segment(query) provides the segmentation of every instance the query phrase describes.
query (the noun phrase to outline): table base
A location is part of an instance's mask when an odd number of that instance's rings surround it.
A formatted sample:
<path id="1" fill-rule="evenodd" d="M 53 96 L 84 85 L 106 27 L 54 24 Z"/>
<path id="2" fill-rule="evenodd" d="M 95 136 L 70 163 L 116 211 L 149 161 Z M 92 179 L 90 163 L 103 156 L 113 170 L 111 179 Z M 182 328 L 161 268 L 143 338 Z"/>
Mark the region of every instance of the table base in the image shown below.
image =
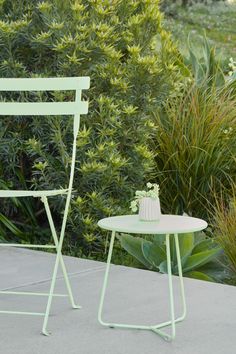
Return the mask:
<path id="1" fill-rule="evenodd" d="M 126 324 L 110 323 L 102 321 L 102 312 L 104 303 L 104 299 L 107 286 L 111 259 L 116 231 L 112 231 L 112 235 L 108 254 L 107 263 L 104 279 L 100 302 L 98 314 L 98 321 L 104 326 L 112 328 L 138 329 L 143 330 L 150 330 L 156 333 L 161 336 L 164 340 L 170 341 L 174 339 L 176 334 L 175 328 L 175 324 L 179 322 L 183 321 L 186 316 L 186 305 L 184 287 L 183 281 L 181 260 L 179 246 L 178 238 L 178 234 L 174 234 L 176 250 L 177 261 L 179 276 L 180 283 L 183 312 L 182 316 L 175 319 L 174 306 L 174 299 L 172 277 L 171 266 L 170 243 L 169 241 L 170 235 L 166 233 L 166 242 L 167 262 L 168 278 L 169 288 L 170 310 L 171 320 L 155 325 L 148 326 L 146 325 L 136 325 Z M 159 329 L 171 326 L 171 333 L 170 335 Z"/>

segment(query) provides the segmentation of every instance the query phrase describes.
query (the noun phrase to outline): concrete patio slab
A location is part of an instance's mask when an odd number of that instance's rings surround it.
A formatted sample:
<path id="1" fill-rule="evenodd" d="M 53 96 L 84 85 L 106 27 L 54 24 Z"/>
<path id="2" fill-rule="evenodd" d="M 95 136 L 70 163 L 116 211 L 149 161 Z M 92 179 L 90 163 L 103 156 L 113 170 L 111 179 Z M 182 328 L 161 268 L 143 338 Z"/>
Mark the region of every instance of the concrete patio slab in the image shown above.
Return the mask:
<path id="1" fill-rule="evenodd" d="M 104 263 L 70 257 L 65 258 L 75 296 L 82 308 L 78 310 L 71 309 L 67 298 L 55 298 L 49 322 L 49 328 L 52 332 L 52 336 L 46 337 L 41 335 L 42 317 L 8 315 L 0 314 L 0 354 L 144 354 L 232 354 L 236 353 L 236 287 L 210 283 L 185 278 L 185 283 L 188 314 L 185 321 L 177 325 L 177 335 L 175 340 L 171 343 L 166 342 L 157 335 L 148 331 L 116 329 L 103 328 L 97 321 L 97 311 L 105 267 Z M 112 265 L 109 286 L 105 301 L 104 316 L 105 320 L 127 323 L 156 324 L 169 318 L 167 283 L 167 277 L 153 272 Z M 49 288 L 49 280 L 55 258 L 52 254 L 43 252 L 11 248 L 0 249 L 0 289 L 47 292 Z M 22 311 L 45 311 L 46 301 L 45 297 L 37 297 L 6 295 L 0 295 L 0 309 L 4 310 L 11 309 Z M 176 314 L 181 313 L 178 277 L 174 277 L 174 285 L 176 293 Z M 57 291 L 64 292 L 65 288 L 63 280 L 59 274 L 57 284 Z"/>

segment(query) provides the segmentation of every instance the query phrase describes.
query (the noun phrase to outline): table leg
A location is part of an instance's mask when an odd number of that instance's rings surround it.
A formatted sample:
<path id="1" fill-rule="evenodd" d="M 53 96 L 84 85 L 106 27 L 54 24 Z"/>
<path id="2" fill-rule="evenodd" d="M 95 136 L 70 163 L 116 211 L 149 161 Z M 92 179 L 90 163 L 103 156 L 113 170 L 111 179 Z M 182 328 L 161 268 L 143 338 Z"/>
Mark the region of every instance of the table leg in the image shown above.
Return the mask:
<path id="1" fill-rule="evenodd" d="M 169 238 L 170 236 L 168 233 L 166 236 L 166 243 L 167 261 L 168 279 L 169 287 L 170 305 L 171 318 L 171 322 L 172 334 L 170 339 L 174 339 L 175 335 L 175 321 L 174 306 L 173 287 L 172 280 L 171 261 L 170 246 L 170 242 Z"/>
<path id="2" fill-rule="evenodd" d="M 112 234 L 109 249 L 105 274 L 103 284 L 100 301 L 98 313 L 98 320 L 103 326 L 107 326 L 113 328 L 118 328 L 147 329 L 151 330 L 151 326 L 134 325 L 124 324 L 114 323 L 104 322 L 102 318 L 102 314 L 106 289 L 107 287 L 110 265 L 112 254 L 114 243 L 115 235 L 116 231 L 112 231 Z"/>
<path id="3" fill-rule="evenodd" d="M 185 295 L 183 278 L 182 271 L 181 257 L 179 247 L 178 234 L 174 234 L 176 248 L 177 262 L 179 277 L 180 281 L 181 293 L 182 302 L 183 310 L 183 314 L 179 317 L 174 320 L 175 324 L 176 323 L 183 321 L 186 316 L 186 304 Z M 170 325 L 172 325 L 172 329 L 173 327 L 173 321 L 171 320 L 172 321 L 168 321 L 155 326 L 153 326 L 153 330 L 156 332 L 157 329 L 166 327 Z M 167 338 L 170 339 L 171 339 L 171 337 Z"/>
<path id="4" fill-rule="evenodd" d="M 107 286 L 109 272 L 111 259 L 112 255 L 113 248 L 115 236 L 116 231 L 112 231 L 112 234 L 109 249 L 106 268 L 104 279 L 101 296 L 99 307 L 98 316 L 98 320 L 102 325 L 109 326 L 109 323 L 105 323 L 102 319 L 102 313 L 104 301 L 105 294 Z"/>
<path id="5" fill-rule="evenodd" d="M 176 249 L 177 261 L 179 277 L 181 290 L 181 294 L 183 307 L 183 312 L 182 316 L 181 316 L 177 319 L 178 321 L 179 322 L 183 320 L 186 316 L 186 305 L 185 294 L 183 278 L 182 272 L 182 268 L 180 252 L 179 247 L 178 234 L 174 234 Z"/>

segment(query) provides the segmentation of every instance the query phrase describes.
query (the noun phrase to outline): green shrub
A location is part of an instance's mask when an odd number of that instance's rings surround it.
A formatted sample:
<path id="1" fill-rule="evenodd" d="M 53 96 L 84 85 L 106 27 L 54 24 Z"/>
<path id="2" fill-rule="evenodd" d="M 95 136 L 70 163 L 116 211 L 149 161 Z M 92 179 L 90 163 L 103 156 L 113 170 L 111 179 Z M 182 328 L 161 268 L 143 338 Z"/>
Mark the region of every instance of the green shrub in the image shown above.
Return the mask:
<path id="1" fill-rule="evenodd" d="M 154 163 L 154 153 L 148 148 L 154 129 L 151 114 L 163 103 L 178 81 L 181 59 L 168 34 L 162 27 L 162 18 L 158 6 L 158 0 L 132 0 L 36 1 L 6 0 L 1 2 L 0 40 L 1 44 L 0 61 L 0 76 L 5 77 L 66 76 L 91 76 L 91 88 L 86 94 L 90 102 L 88 116 L 82 117 L 81 128 L 78 138 L 77 162 L 72 205 L 69 216 L 67 232 L 67 252 L 74 254 L 96 255 L 103 246 L 103 236 L 95 223 L 104 216 L 126 213 L 133 190 L 143 184 L 147 175 L 152 171 Z M 70 162 L 71 121 L 50 118 L 42 119 L 21 118 L 11 119 L 6 117 L 0 122 L 1 145 L 0 166 L 2 185 L 6 188 L 27 188 L 31 185 L 36 188 L 66 187 Z M 6 200 L 1 208 L 9 218 L 10 224 L 1 220 L 4 237 L 9 240 L 9 230 L 14 232 L 16 237 L 22 237 L 22 230 L 26 234 L 25 238 L 31 240 L 41 238 L 41 227 L 46 225 L 41 201 L 31 201 L 13 200 L 10 205 Z M 62 205 L 56 197 L 51 202 L 58 225 L 60 225 Z M 45 99 L 54 101 L 58 98 L 56 94 L 50 93 Z M 157 41 L 160 49 L 156 50 Z M 25 96 L 24 100 L 32 98 Z"/>

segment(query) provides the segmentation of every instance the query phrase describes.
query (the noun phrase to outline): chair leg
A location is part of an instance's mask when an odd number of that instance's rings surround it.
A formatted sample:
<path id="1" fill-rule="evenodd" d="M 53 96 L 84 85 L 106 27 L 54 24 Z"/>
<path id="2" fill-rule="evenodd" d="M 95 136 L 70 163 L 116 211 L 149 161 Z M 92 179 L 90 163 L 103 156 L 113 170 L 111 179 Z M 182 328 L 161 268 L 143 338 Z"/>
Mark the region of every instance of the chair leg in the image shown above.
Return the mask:
<path id="1" fill-rule="evenodd" d="M 56 280 L 58 269 L 60 259 L 61 255 L 59 250 L 57 250 L 57 254 L 53 272 L 53 274 L 50 289 L 48 299 L 46 310 L 45 314 L 44 319 L 42 330 L 42 334 L 46 335 L 47 337 L 50 333 L 47 331 L 47 327 L 48 319 L 51 307 L 52 301 L 53 296 L 55 287 Z"/>
<path id="2" fill-rule="evenodd" d="M 47 330 L 47 325 L 53 297 L 58 270 L 59 264 L 61 265 L 64 278 L 68 293 L 71 303 L 73 308 L 81 308 L 75 304 L 70 283 L 69 280 L 68 275 L 62 255 L 61 250 L 64 237 L 64 232 L 62 233 L 60 237 L 60 242 L 58 239 L 54 224 L 47 199 L 47 197 L 43 196 L 41 200 L 44 203 L 50 227 L 56 248 L 57 253 L 53 273 L 50 289 L 48 299 L 43 325 L 42 332 L 45 335 L 49 335 L 49 332 Z"/>
<path id="3" fill-rule="evenodd" d="M 60 264 L 62 269 L 63 275 L 65 282 L 67 290 L 71 304 L 74 309 L 79 309 L 82 307 L 75 303 L 72 291 L 70 282 L 68 276 L 68 272 L 67 272 L 63 257 L 62 253 L 61 255 L 60 253 Z M 54 224 L 51 213 L 47 198 L 46 196 L 42 197 L 42 201 L 44 204 L 50 227 L 54 242 L 57 248 L 59 244 L 58 239 L 58 238 Z"/>
<path id="4" fill-rule="evenodd" d="M 63 255 L 61 253 L 60 258 L 60 264 L 62 269 L 63 275 L 65 282 L 67 290 L 71 304 L 72 308 L 76 309 L 80 309 L 81 307 L 81 306 L 76 304 L 74 300 L 74 297 L 72 292 L 71 285 L 69 280 L 68 275 L 65 264 L 63 259 Z"/>

